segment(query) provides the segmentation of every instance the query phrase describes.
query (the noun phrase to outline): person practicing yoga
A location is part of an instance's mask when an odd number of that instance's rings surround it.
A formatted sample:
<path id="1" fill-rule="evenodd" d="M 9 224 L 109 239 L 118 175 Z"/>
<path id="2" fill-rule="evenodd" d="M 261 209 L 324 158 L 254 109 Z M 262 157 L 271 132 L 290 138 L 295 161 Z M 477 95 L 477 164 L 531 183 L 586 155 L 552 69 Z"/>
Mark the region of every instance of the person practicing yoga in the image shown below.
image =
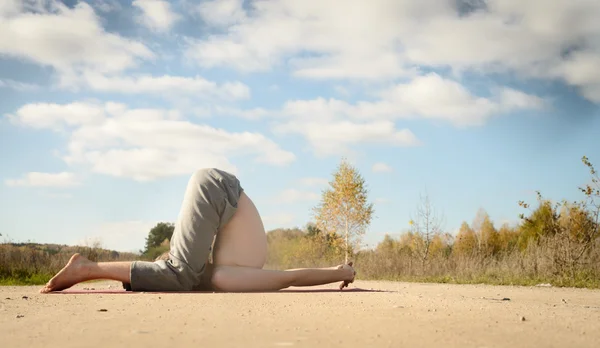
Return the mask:
<path id="1" fill-rule="evenodd" d="M 188 181 L 180 211 L 170 243 L 170 250 L 167 255 L 152 262 L 139 261 L 125 262 L 93 262 L 78 254 L 72 256 L 65 267 L 56 274 L 39 292 L 44 293 L 63 290 L 83 281 L 102 279 L 120 281 L 126 290 L 151 292 L 204 291 L 239 292 L 274 291 L 294 286 L 310 286 L 341 282 L 340 289 L 353 282 L 356 274 L 351 263 L 329 268 L 311 268 L 280 271 L 263 269 L 267 254 L 267 240 L 262 220 L 256 207 L 241 185 L 237 177 L 230 173 L 216 168 L 197 170 Z M 209 260 L 212 251 L 212 262 Z"/>

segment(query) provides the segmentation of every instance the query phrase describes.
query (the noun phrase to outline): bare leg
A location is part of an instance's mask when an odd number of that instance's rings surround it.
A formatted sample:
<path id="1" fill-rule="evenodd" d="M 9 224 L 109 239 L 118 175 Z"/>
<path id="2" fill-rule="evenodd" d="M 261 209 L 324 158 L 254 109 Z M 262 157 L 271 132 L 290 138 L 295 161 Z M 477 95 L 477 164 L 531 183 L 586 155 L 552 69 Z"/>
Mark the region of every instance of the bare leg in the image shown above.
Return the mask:
<path id="1" fill-rule="evenodd" d="M 235 215 L 231 220 L 219 233 L 216 238 L 214 254 L 214 268 L 211 281 L 212 286 L 215 290 L 229 292 L 264 291 L 274 291 L 293 286 L 310 286 L 326 284 L 342 281 L 353 282 L 355 273 L 350 265 L 329 268 L 311 269 L 294 269 L 285 271 L 267 270 L 263 269 L 267 254 L 267 240 L 263 224 L 258 211 L 251 199 L 243 192 L 238 201 L 238 209 Z"/>
<path id="2" fill-rule="evenodd" d="M 348 265 L 336 266 L 338 267 L 324 268 L 292 269 L 284 271 L 260 269 L 251 267 L 229 266 L 216 266 L 212 279 L 212 283 L 216 290 L 230 292 L 272 291 L 276 291 L 282 289 L 292 286 L 299 287 L 320 285 L 343 281 L 354 282 L 355 271 Z"/>
<path id="3" fill-rule="evenodd" d="M 97 263 L 89 260 L 79 254 L 74 254 L 65 267 L 54 276 L 40 291 L 40 293 L 47 293 L 53 291 L 58 291 L 63 290 L 83 281 L 102 279 L 107 279 L 130 283 L 130 270 L 131 262 L 105 262 Z"/>

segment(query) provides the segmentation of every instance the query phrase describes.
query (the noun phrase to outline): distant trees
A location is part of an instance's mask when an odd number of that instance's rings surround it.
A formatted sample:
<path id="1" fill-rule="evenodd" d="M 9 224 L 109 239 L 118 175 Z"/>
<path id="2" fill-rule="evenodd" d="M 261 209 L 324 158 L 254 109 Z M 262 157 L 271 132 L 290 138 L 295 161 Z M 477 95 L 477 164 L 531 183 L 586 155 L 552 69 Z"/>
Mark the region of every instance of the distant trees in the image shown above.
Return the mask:
<path id="1" fill-rule="evenodd" d="M 267 232 L 268 252 L 266 268 L 320 267 L 330 265 L 342 258 L 355 257 L 355 265 L 362 278 L 421 280 L 435 280 L 447 282 L 479 282 L 529 285 L 533 282 L 549 282 L 559 285 L 600 287 L 600 180 L 596 171 L 587 158 L 581 160 L 588 168 L 592 177 L 590 183 L 579 188 L 584 197 L 581 201 L 553 203 L 538 193 L 538 205 L 532 209 L 528 203 L 520 201 L 518 205 L 530 210 L 528 214 L 520 214 L 521 220 L 518 225 L 496 225 L 484 209 L 479 209 L 471 223 L 463 222 L 455 237 L 443 230 L 441 215 L 434 208 L 428 195 L 421 196 L 410 230 L 395 238 L 388 235 L 373 249 L 360 249 L 360 242 L 374 215 L 373 205 L 368 201 L 365 179 L 344 159 L 338 166 L 328 187 L 322 192 L 321 201 L 313 210 L 315 219 L 303 228 L 278 229 Z M 156 224 L 149 232 L 143 257 L 151 259 L 167 251 L 174 229 L 173 223 Z"/>
<path id="2" fill-rule="evenodd" d="M 171 240 L 174 230 L 174 224 L 166 222 L 159 222 L 150 230 L 148 235 L 146 239 L 145 250 L 149 250 L 150 248 L 154 248 L 159 246 L 166 240 Z"/>
<path id="3" fill-rule="evenodd" d="M 517 246 L 519 235 L 519 230 L 511 227 L 505 222 L 498 231 L 498 240 L 497 242 L 501 253 L 505 253 L 513 251 Z"/>
<path id="4" fill-rule="evenodd" d="M 367 190 L 364 179 L 357 169 L 350 165 L 347 160 L 342 159 L 327 189 L 323 191 L 320 204 L 314 208 L 316 223 L 316 227 L 326 235 L 339 234 L 344 238 L 344 248 L 345 262 L 348 262 L 349 255 L 352 251 L 352 248 L 358 246 L 365 231 L 371 221 L 374 210 L 373 204 L 367 202 Z"/>
<path id="5" fill-rule="evenodd" d="M 519 205 L 530 211 L 522 214 L 520 223 L 514 226 L 504 223 L 498 228 L 484 209 L 478 209 L 471 224 L 464 221 L 455 237 L 443 230 L 440 217 L 434 210 L 428 197 L 422 197 L 410 230 L 396 238 L 388 235 L 373 249 L 355 249 L 371 220 L 374 207 L 368 202 L 365 181 L 355 168 L 342 161 L 315 211 L 316 219 L 303 228 L 279 229 L 267 232 L 268 251 L 266 267 L 280 269 L 330 266 L 344 257 L 354 257 L 357 271 L 362 279 L 381 279 L 533 285 L 542 282 L 556 285 L 600 287 L 600 180 L 596 171 L 587 158 L 583 156 L 582 161 L 591 174 L 591 182 L 579 188 L 584 197 L 580 201 L 552 203 L 538 192 L 536 208 L 520 200 Z M 15 279 L 24 284 L 46 282 L 76 251 L 96 261 L 126 260 L 139 259 L 136 255 L 104 250 L 96 244 L 80 247 L 1 243 L 0 248 L 0 283 L 5 279 L 11 282 Z M 161 221 L 149 231 L 142 259 L 152 260 L 168 251 L 175 225 Z"/>
<path id="6" fill-rule="evenodd" d="M 352 254 L 356 261 L 356 267 L 362 278 L 381 279 L 430 280 L 449 282 L 474 282 L 529 285 L 545 282 L 557 285 L 600 287 L 600 180 L 596 171 L 587 158 L 581 159 L 591 172 L 591 182 L 579 188 L 584 197 L 581 201 L 554 203 L 538 194 L 538 205 L 531 209 L 529 204 L 522 201 L 518 204 L 531 211 L 520 215 L 520 222 L 514 225 L 506 223 L 495 225 L 490 216 L 483 208 L 477 211 L 471 223 L 464 221 L 455 237 L 445 231 L 441 225 L 441 217 L 434 210 L 428 196 L 422 197 L 409 230 L 398 237 L 387 236 L 373 249 L 360 249 L 354 254 L 350 244 L 346 247 L 346 236 L 352 236 L 354 231 L 363 232 L 370 219 L 372 208 L 367 202 L 363 179 L 342 162 L 329 187 L 323 194 L 322 202 L 315 211 L 317 216 L 316 222 L 307 225 L 305 230 L 293 234 L 293 238 L 281 239 L 270 238 L 270 253 L 269 264 L 296 267 L 295 263 L 309 267 L 327 264 L 336 258 L 336 246 L 342 245 L 342 255 Z M 349 202 L 360 202 L 356 206 L 365 208 L 362 214 L 343 214 L 348 207 L 354 206 Z M 355 229 L 345 229 L 346 216 L 358 217 L 365 216 L 364 220 L 356 219 Z M 359 199 L 347 199 L 353 191 Z"/>
<path id="7" fill-rule="evenodd" d="M 475 233 L 472 229 L 467 222 L 463 222 L 458 232 L 454 246 L 453 253 L 458 257 L 462 257 L 462 258 L 474 256 L 474 254 L 478 249 L 478 239 Z"/>
<path id="8" fill-rule="evenodd" d="M 474 228 L 475 234 L 478 238 L 478 248 L 479 252 L 482 256 L 487 257 L 491 256 L 497 253 L 498 249 L 498 233 L 496 229 L 487 212 L 481 209 L 477 217 L 477 224 L 474 224 Z"/>
<path id="9" fill-rule="evenodd" d="M 592 262 L 598 262 L 599 260 L 592 261 L 594 247 L 598 253 L 600 234 L 600 179 L 596 170 L 585 155 L 581 160 L 590 172 L 591 182 L 578 189 L 584 194 L 584 199 L 580 201 L 568 202 L 564 200 L 553 205 L 549 200 L 543 198 L 541 193 L 537 191 L 538 206 L 529 217 L 521 216 L 523 222 L 519 242 L 521 249 L 531 243 L 535 243 L 542 246 L 548 250 L 547 255 L 554 267 L 554 274 L 561 276 L 567 276 L 574 280 L 582 273 L 582 268 Z M 527 209 L 530 205 L 521 200 L 518 204 Z"/>
<path id="10" fill-rule="evenodd" d="M 432 205 L 429 196 L 426 194 L 421 196 L 420 203 L 417 208 L 416 215 L 411 221 L 411 231 L 417 234 L 419 238 L 415 239 L 415 248 L 421 260 L 421 264 L 423 269 L 424 269 L 431 253 L 432 245 L 436 240 L 438 242 L 437 248 L 440 249 L 441 247 L 439 238 L 442 233 L 442 218 Z"/>
<path id="11" fill-rule="evenodd" d="M 146 239 L 145 248 L 142 252 L 142 257 L 153 260 L 158 257 L 162 254 L 169 250 L 169 242 L 172 237 L 175 227 L 173 223 L 167 222 L 159 222 L 150 230 Z"/>
<path id="12" fill-rule="evenodd" d="M 271 268 L 285 269 L 307 267 L 321 267 L 330 266 L 334 263 L 337 263 L 343 255 L 343 239 L 336 234 L 325 234 L 318 230 L 313 223 L 309 223 L 304 230 L 298 228 L 286 229 L 276 229 L 267 232 L 267 241 L 269 246 L 267 257 L 266 267 Z"/>

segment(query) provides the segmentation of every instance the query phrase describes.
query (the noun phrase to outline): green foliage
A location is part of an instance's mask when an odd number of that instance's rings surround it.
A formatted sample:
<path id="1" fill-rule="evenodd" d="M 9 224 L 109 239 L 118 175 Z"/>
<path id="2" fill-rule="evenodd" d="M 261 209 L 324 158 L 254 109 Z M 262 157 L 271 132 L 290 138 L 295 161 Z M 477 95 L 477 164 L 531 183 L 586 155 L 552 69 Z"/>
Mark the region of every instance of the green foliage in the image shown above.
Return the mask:
<path id="1" fill-rule="evenodd" d="M 498 247 L 500 252 L 503 253 L 512 252 L 517 246 L 518 241 L 520 235 L 518 230 L 510 227 L 507 223 L 501 226 L 498 232 Z"/>
<path id="2" fill-rule="evenodd" d="M 161 246 L 165 240 L 170 241 L 174 231 L 175 227 L 173 223 L 164 222 L 160 222 L 150 230 L 148 235 L 146 239 L 144 254 L 147 254 L 152 249 L 157 248 Z"/>
<path id="3" fill-rule="evenodd" d="M 489 257 L 496 254 L 499 250 L 499 239 L 498 232 L 495 227 L 488 214 L 486 213 L 481 225 L 479 233 L 481 242 L 480 248 L 480 252 Z"/>
<path id="4" fill-rule="evenodd" d="M 169 245 L 161 245 L 157 247 L 152 247 L 144 252 L 141 256 L 141 260 L 148 261 L 153 261 L 157 259 L 157 258 L 170 250 L 170 249 Z"/>
<path id="5" fill-rule="evenodd" d="M 328 243 L 337 243 L 336 233 L 344 237 L 344 255 L 347 263 L 353 248 L 360 245 L 361 238 L 371 221 L 373 213 L 373 204 L 367 202 L 367 189 L 364 179 L 359 172 L 343 158 L 327 189 L 323 191 L 320 204 L 314 210 L 316 221 L 316 228 L 321 231 L 320 233 Z"/>
<path id="6" fill-rule="evenodd" d="M 32 273 L 25 271 L 18 271 L 20 272 L 4 273 L 0 274 L 0 285 L 7 286 L 37 285 L 45 284 L 52 278 L 53 274 L 47 273 Z"/>
<path id="7" fill-rule="evenodd" d="M 312 223 L 308 223 L 306 228 L 307 230 L 307 235 L 315 237 L 313 236 L 316 236 L 321 235 L 322 231 L 318 228 L 316 224 Z"/>
<path id="8" fill-rule="evenodd" d="M 267 268 L 283 269 L 307 267 L 323 267 L 338 263 L 338 261 L 344 254 L 344 250 L 340 245 L 340 236 L 325 236 L 320 233 L 316 233 L 314 229 L 307 228 L 307 230 L 303 231 L 299 229 L 278 229 L 267 232 L 268 249 L 267 262 Z"/>
<path id="9" fill-rule="evenodd" d="M 598 227 L 600 189 L 597 174 L 584 156 L 584 164 L 590 168 L 592 179 L 590 184 L 579 189 L 586 198 L 580 202 L 553 204 L 538 193 L 538 206 L 527 215 L 522 213 L 522 222 L 516 226 L 503 225 L 498 229 L 484 209 L 478 211 L 472 225 L 464 222 L 455 238 L 432 225 L 427 226 L 427 221 L 436 220 L 427 217 L 427 201 L 420 206 L 419 220 L 411 230 L 395 239 L 387 234 L 373 250 L 359 250 L 355 255 L 355 265 L 360 279 L 381 279 L 415 281 L 430 281 L 452 283 L 481 283 L 515 285 L 535 285 L 541 283 L 549 283 L 555 286 L 600 287 L 600 235 Z M 340 236 L 332 231 L 331 219 L 317 224 L 309 224 L 305 231 L 298 230 L 283 232 L 272 231 L 268 235 L 270 255 L 268 265 L 274 268 L 317 267 L 331 264 L 339 253 Z M 518 202 L 522 207 L 529 208 L 529 204 Z M 425 249 L 427 262 L 423 262 Z"/>
<path id="10" fill-rule="evenodd" d="M 415 281 L 430 281 L 450 283 L 480 283 L 518 285 L 532 285 L 549 282 L 555 286 L 600 287 L 600 183 L 597 172 L 585 156 L 582 161 L 589 169 L 592 178 L 589 184 L 579 188 L 584 197 L 581 201 L 552 203 L 538 192 L 538 205 L 528 214 L 521 214 L 521 223 L 517 226 L 502 225 L 498 230 L 484 209 L 478 211 L 472 225 L 463 222 L 455 238 L 440 228 L 427 227 L 427 214 L 422 215 L 414 228 L 396 238 L 388 235 L 372 250 L 355 248 L 358 244 L 346 244 L 346 232 L 359 238 L 370 222 L 373 213 L 372 204 L 367 204 L 364 178 L 343 161 L 328 188 L 323 194 L 323 201 L 316 211 L 316 223 L 308 223 L 304 229 L 278 229 L 267 232 L 268 251 L 266 268 L 279 269 L 332 266 L 339 264 L 341 259 L 348 254 L 353 255 L 356 268 L 360 279 L 381 279 Z M 97 242 L 87 246 L 72 247 L 57 245 L 25 243 L 2 243 L 0 247 L 0 284 L 9 285 L 42 284 L 63 267 L 73 253 L 78 252 L 91 259 L 99 261 L 129 261 L 139 259 L 138 255 L 105 250 Z M 159 223 L 148 234 L 143 260 L 152 260 L 168 250 L 174 224 Z M 521 200 L 518 204 L 527 210 L 531 206 Z"/>
<path id="11" fill-rule="evenodd" d="M 521 250 L 524 250 L 532 242 L 536 243 L 545 235 L 554 233 L 554 226 L 558 221 L 559 216 L 551 202 L 542 199 L 540 194 L 538 193 L 539 204 L 529 217 L 521 216 L 523 222 L 521 226 L 520 233 L 518 241 L 518 245 Z M 528 208 L 528 205 L 522 205 L 523 207 Z"/>
<path id="12" fill-rule="evenodd" d="M 477 238 L 473 230 L 467 222 L 463 222 L 461 226 L 457 235 L 453 250 L 456 257 L 473 257 L 476 253 L 478 249 Z"/>
<path id="13" fill-rule="evenodd" d="M 553 205 L 549 200 L 543 198 L 540 192 L 537 192 L 539 206 L 529 217 L 521 216 L 523 222 L 519 239 L 519 245 L 522 250 L 534 241 L 537 245 L 545 247 L 548 251 L 546 257 L 551 261 L 553 274 L 558 277 L 570 278 L 573 283 L 581 273 L 588 270 L 590 263 L 599 263 L 596 257 L 598 253 L 598 240 L 600 236 L 599 223 L 600 205 L 597 201 L 600 196 L 600 184 L 597 173 L 588 158 L 584 156 L 581 161 L 588 167 L 591 177 L 591 183 L 578 189 L 584 194 L 585 199 L 581 201 L 569 202 L 563 201 Z M 520 205 L 525 208 L 529 208 L 528 204 L 521 200 Z"/>

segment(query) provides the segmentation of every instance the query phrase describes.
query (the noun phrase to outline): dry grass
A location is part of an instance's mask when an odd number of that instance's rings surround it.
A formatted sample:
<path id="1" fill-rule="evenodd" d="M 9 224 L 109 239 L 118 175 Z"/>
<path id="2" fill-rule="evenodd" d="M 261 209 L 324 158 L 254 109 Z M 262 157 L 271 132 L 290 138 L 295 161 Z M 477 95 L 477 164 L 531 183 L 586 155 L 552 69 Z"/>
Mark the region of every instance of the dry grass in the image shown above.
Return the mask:
<path id="1" fill-rule="evenodd" d="M 469 255 L 454 254 L 452 244 L 433 255 L 423 265 L 421 256 L 409 246 L 402 246 L 400 241 L 381 243 L 376 249 L 358 252 L 354 255 L 353 260 L 360 279 L 379 280 L 393 280 L 456 283 L 481 283 L 501 285 L 532 285 L 547 283 L 558 286 L 600 288 L 600 239 L 581 262 L 577 264 L 573 272 L 569 269 L 563 269 L 555 260 L 557 242 L 553 237 L 537 243 L 532 243 L 524 250 L 514 248 L 491 255 L 485 255 L 474 252 Z M 275 269 L 332 266 L 343 262 L 343 254 L 325 250 L 317 240 L 299 232 L 285 238 L 269 239 L 269 250 L 268 267 Z"/>
<path id="2" fill-rule="evenodd" d="M 452 253 L 452 245 L 434 255 L 423 265 L 420 255 L 399 242 L 393 243 L 381 244 L 374 250 L 363 251 L 355 254 L 353 260 L 360 278 L 374 280 L 393 280 L 456 283 L 478 283 L 512 285 L 532 285 L 547 283 L 557 286 L 600 288 L 600 238 L 574 269 L 563 269 L 559 263 L 555 262 L 558 242 L 555 238 L 549 238 L 539 243 L 531 243 L 524 251 L 516 248 L 490 256 L 486 256 L 475 253 L 465 256 Z M 28 244 L 6 244 L 0 244 L 0 284 L 9 285 L 26 285 L 43 284 L 62 268 L 74 253 L 80 253 L 94 261 L 128 261 L 141 259 L 139 255 L 106 250 L 98 246 L 75 246 Z M 266 268 L 279 269 L 334 266 L 343 262 L 343 251 L 325 245 L 319 238 L 311 237 L 298 230 L 288 230 L 287 233 L 269 236 L 269 253 Z"/>
<path id="3" fill-rule="evenodd" d="M 455 283 L 481 283 L 503 285 L 534 285 L 542 283 L 547 283 L 557 286 L 600 288 L 600 258 L 595 257 L 595 263 L 579 268 L 574 276 L 557 273 L 553 264 L 548 261 L 545 253 L 532 250 L 531 253 L 514 252 L 491 259 L 484 259 L 476 257 L 464 258 L 449 257 L 430 260 L 424 270 L 421 266 L 420 260 L 404 255 L 392 255 L 388 258 L 383 258 L 375 252 L 360 253 L 356 258 L 356 268 L 362 279 L 381 280 L 379 279 Z"/>
<path id="4" fill-rule="evenodd" d="M 36 285 L 43 284 L 47 281 L 66 264 L 70 257 L 75 253 L 79 253 L 94 261 L 126 261 L 138 259 L 137 255 L 130 253 L 123 253 L 102 249 L 99 245 L 83 246 L 73 246 L 42 244 L 34 244 L 30 243 L 24 244 L 4 243 L 0 245 L 0 284 L 7 285 Z"/>
<path id="5" fill-rule="evenodd" d="M 360 278 L 374 280 L 394 280 L 457 283 L 478 283 L 516 285 L 531 285 L 547 283 L 557 286 L 600 288 L 600 238 L 596 238 L 587 252 L 575 262 L 564 263 L 565 255 L 570 254 L 568 249 L 579 250 L 580 246 L 576 244 L 565 244 L 563 235 L 553 235 L 529 242 L 526 248 L 520 249 L 514 242 L 511 247 L 492 254 L 473 251 L 465 253 L 463 249 L 455 249 L 456 244 L 448 243 L 436 248 L 424 264 L 421 253 L 416 249 L 421 244 L 414 242 L 414 236 L 408 238 L 404 236 L 397 240 L 387 238 L 374 249 L 355 253 L 352 259 Z M 0 243 L 0 284 L 8 285 L 43 284 L 62 268 L 74 253 L 79 253 L 94 261 L 113 261 L 152 260 L 163 252 L 165 245 L 146 255 L 139 255 L 106 250 L 95 244 L 88 246 L 78 246 Z M 272 231 L 268 233 L 269 251 L 266 268 L 279 269 L 334 266 L 343 262 L 344 253 L 335 240 L 325 240 L 319 236 L 311 235 L 299 229 Z"/>

